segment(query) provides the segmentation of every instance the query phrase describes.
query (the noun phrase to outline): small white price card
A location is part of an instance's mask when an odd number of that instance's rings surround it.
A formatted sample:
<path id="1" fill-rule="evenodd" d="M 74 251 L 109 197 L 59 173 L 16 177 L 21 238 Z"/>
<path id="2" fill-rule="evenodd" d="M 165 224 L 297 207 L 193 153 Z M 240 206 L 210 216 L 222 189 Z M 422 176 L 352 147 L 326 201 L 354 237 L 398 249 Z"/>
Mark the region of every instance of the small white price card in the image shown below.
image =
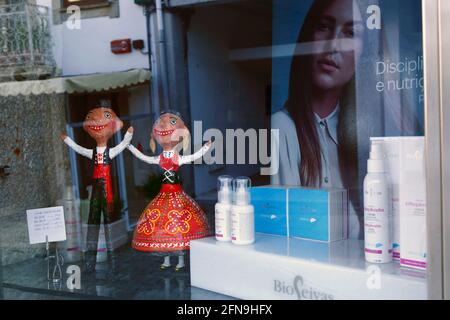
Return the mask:
<path id="1" fill-rule="evenodd" d="M 35 209 L 27 210 L 27 219 L 29 235 L 30 244 L 46 243 L 46 238 L 48 235 L 48 242 L 66 241 L 66 235 L 64 215 L 64 209 L 61 205 L 60 207 L 55 207 Z"/>

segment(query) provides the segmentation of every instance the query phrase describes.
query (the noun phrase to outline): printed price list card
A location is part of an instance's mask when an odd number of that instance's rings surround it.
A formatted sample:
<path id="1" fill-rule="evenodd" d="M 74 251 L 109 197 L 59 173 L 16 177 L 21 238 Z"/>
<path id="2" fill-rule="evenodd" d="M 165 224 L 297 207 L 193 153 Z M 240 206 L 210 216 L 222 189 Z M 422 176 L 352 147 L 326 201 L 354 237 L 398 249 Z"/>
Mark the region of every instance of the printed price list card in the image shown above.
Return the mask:
<path id="1" fill-rule="evenodd" d="M 48 235 L 48 242 L 57 242 L 66 240 L 66 235 L 64 215 L 64 209 L 61 205 L 60 207 L 55 207 L 27 210 L 27 218 L 30 244 L 45 243 Z"/>

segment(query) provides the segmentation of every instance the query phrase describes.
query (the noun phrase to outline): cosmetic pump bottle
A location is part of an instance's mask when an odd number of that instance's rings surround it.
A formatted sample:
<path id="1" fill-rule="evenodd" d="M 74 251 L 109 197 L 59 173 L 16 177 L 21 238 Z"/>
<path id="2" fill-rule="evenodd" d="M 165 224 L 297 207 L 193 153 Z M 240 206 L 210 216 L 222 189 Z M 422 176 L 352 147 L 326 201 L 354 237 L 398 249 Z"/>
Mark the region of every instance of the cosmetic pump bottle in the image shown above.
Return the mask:
<path id="1" fill-rule="evenodd" d="M 254 212 L 254 208 L 251 204 L 250 192 L 251 182 L 249 178 L 245 177 L 239 177 L 233 180 L 233 203 L 231 211 L 232 223 L 232 243 L 238 245 L 248 245 L 254 243 L 255 239 Z"/>
<path id="2" fill-rule="evenodd" d="M 220 176 L 218 179 L 218 201 L 215 206 L 215 236 L 218 241 L 226 242 L 231 240 L 231 218 L 232 196 L 232 182 L 233 178 L 230 176 Z"/>
<path id="3" fill-rule="evenodd" d="M 392 251 L 391 224 L 391 203 L 389 179 L 388 175 L 386 174 L 385 159 L 382 142 L 377 141 L 373 141 L 371 145 L 370 157 L 368 161 L 368 172 L 364 180 L 364 223 L 365 245 L 365 257 L 367 262 L 372 263 L 388 263 L 393 260 Z"/>

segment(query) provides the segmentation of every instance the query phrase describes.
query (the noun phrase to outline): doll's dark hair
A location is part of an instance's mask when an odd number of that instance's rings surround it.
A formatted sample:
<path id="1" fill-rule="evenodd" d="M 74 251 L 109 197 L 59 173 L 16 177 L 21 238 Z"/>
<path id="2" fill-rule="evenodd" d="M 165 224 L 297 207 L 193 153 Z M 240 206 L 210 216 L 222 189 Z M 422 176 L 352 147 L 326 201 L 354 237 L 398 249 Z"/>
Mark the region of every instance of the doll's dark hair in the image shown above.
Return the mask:
<path id="1" fill-rule="evenodd" d="M 180 113 L 179 112 L 172 109 L 166 109 L 162 111 L 161 111 L 159 116 L 161 117 L 162 115 L 167 114 L 171 114 L 176 116 L 180 118 L 181 120 L 182 118 L 182 117 Z"/>

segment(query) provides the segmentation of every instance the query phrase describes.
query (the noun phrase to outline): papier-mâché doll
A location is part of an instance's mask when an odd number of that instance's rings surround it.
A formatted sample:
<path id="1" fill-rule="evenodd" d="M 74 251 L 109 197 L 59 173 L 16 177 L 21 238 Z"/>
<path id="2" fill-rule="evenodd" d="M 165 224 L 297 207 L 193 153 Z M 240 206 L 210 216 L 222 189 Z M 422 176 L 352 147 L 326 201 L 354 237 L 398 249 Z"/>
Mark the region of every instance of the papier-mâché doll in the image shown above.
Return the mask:
<path id="1" fill-rule="evenodd" d="M 83 128 L 96 142 L 96 149 L 88 149 L 80 146 L 65 134 L 61 135 L 62 140 L 77 153 L 91 159 L 94 163 L 94 169 L 92 179 L 92 193 L 90 201 L 90 211 L 89 211 L 85 261 L 87 270 L 90 271 L 95 271 L 96 257 L 101 220 L 102 216 L 105 226 L 105 235 L 108 252 L 112 252 L 109 230 L 106 225 L 112 222 L 111 220 L 114 210 L 113 192 L 111 176 L 111 168 L 112 160 L 126 148 L 132 140 L 133 128 L 129 128 L 122 142 L 114 148 L 108 148 L 107 143 L 114 135 L 118 131 L 122 129 L 123 123 L 111 108 L 107 107 L 95 107 L 87 114 L 83 124 Z"/>
<path id="2" fill-rule="evenodd" d="M 131 144 L 128 148 L 137 158 L 147 163 L 159 165 L 162 170 L 162 185 L 159 193 L 143 211 L 134 232 L 132 247 L 137 250 L 153 253 L 165 257 L 161 269 L 170 267 L 170 255 L 178 256 L 177 271 L 184 267 L 184 252 L 190 248 L 190 240 L 206 237 L 210 235 L 210 228 L 204 212 L 199 206 L 182 188 L 178 174 L 179 167 L 185 164 L 190 163 L 202 157 L 211 148 L 211 141 L 204 145 L 199 151 L 192 155 L 184 156 L 180 155 L 178 151 L 180 145 L 184 145 L 185 150 L 189 144 L 189 132 L 180 115 L 175 111 L 167 111 L 162 113 L 153 126 L 150 145 L 153 152 L 155 152 L 156 146 L 155 140 L 162 147 L 163 151 L 159 156 L 150 157 L 143 154 Z"/>

